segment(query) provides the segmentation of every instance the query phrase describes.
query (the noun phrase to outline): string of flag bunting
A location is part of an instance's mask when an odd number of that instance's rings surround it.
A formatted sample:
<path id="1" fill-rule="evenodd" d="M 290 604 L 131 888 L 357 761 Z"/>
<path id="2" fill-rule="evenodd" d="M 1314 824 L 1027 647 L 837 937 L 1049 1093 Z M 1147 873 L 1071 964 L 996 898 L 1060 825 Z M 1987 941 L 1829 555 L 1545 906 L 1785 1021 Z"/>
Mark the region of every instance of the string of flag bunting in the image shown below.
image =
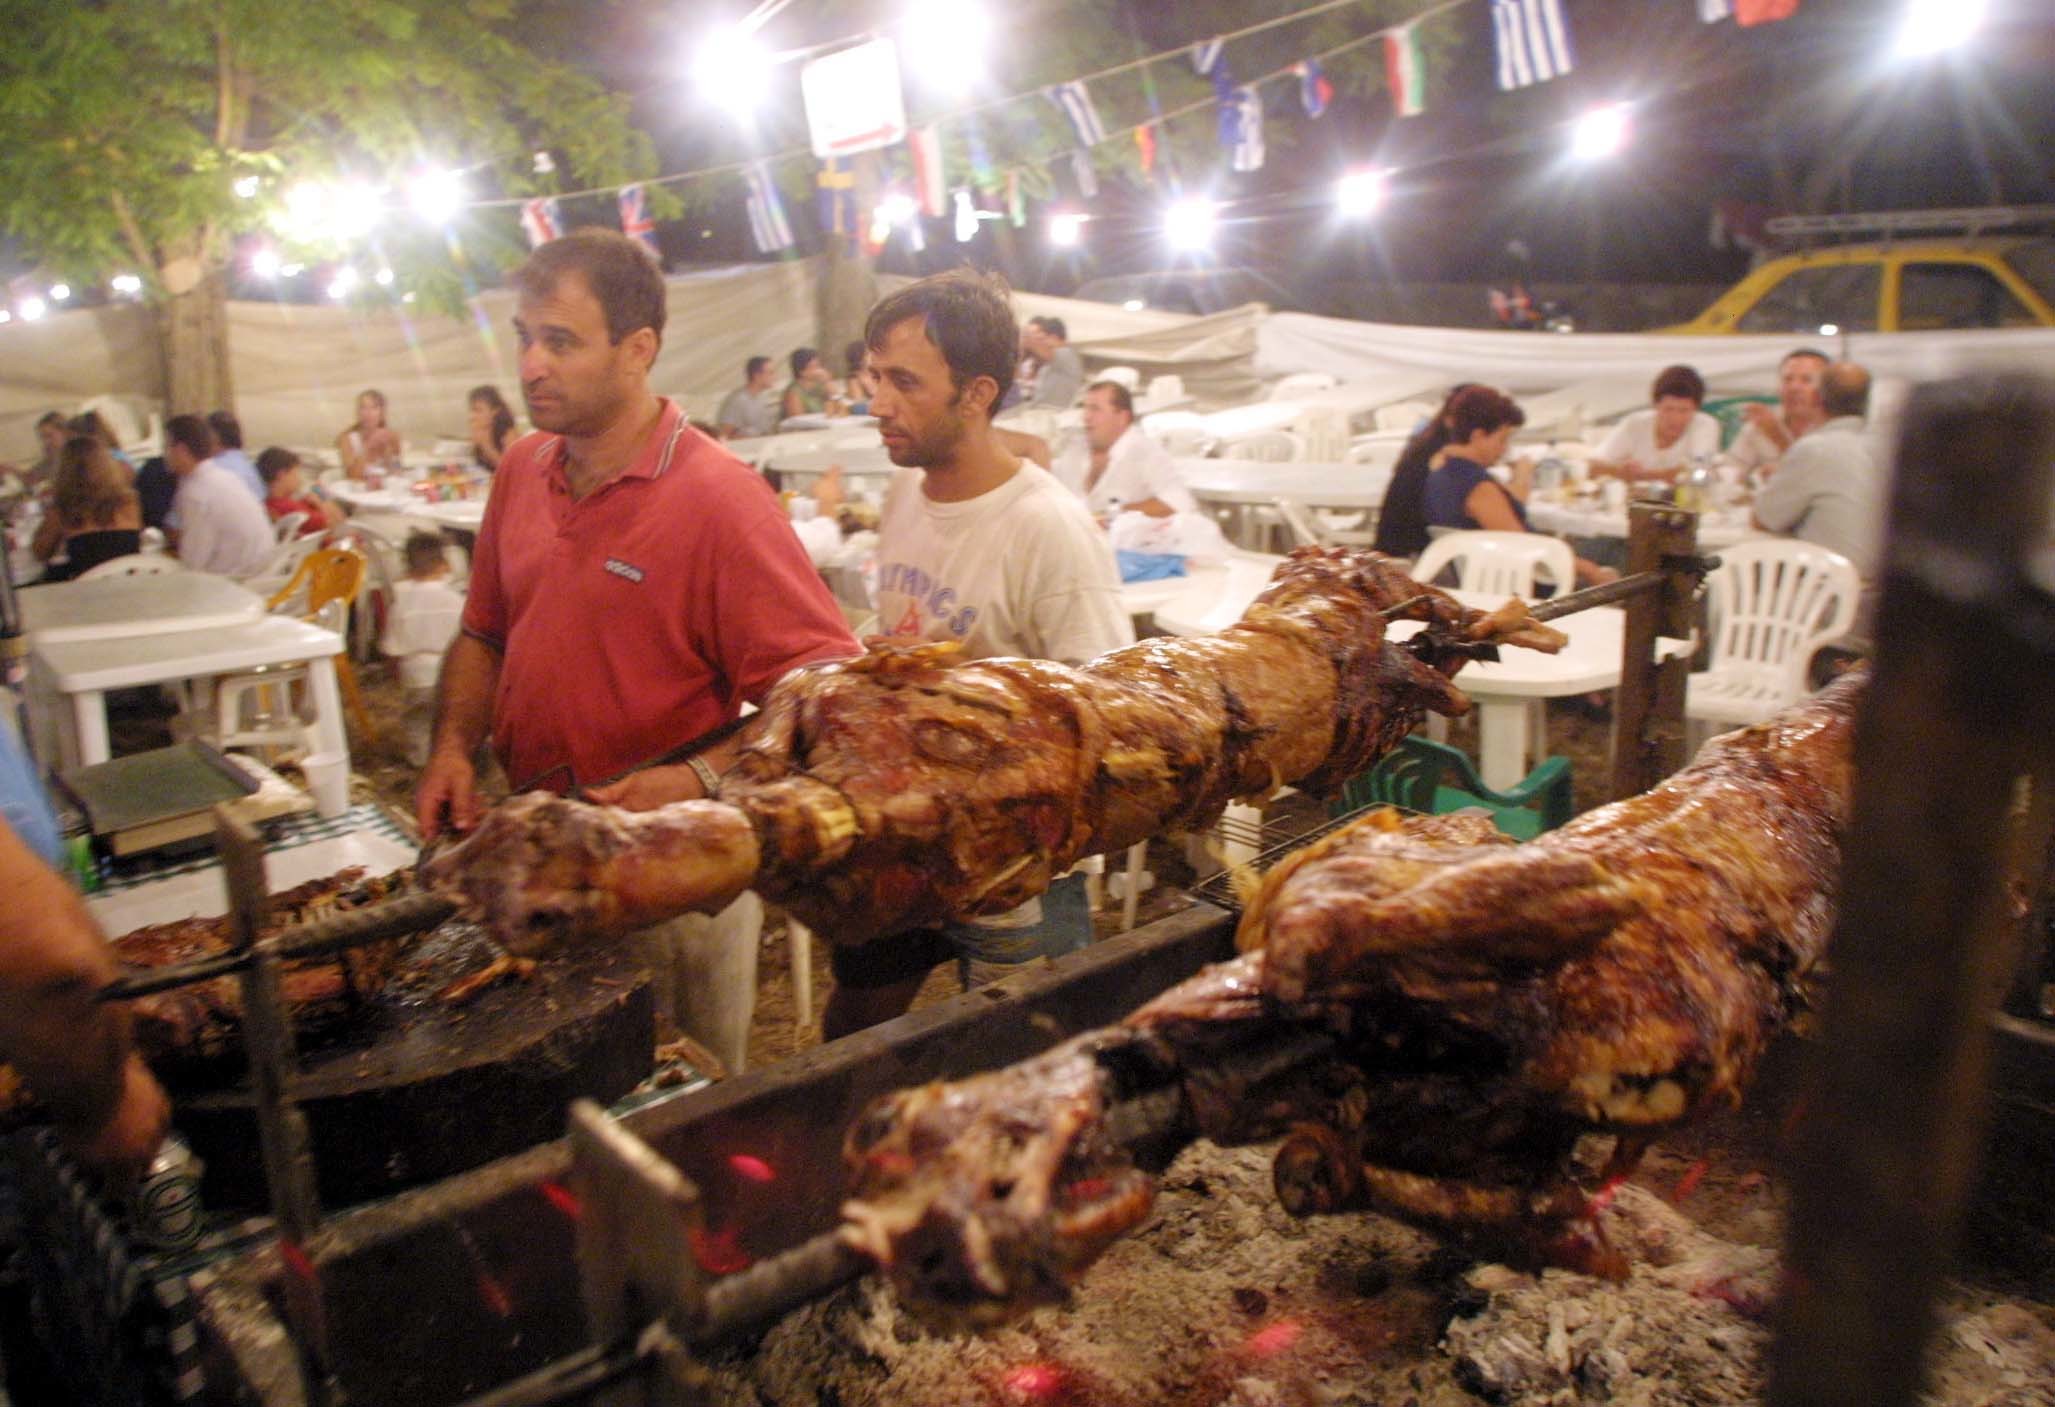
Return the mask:
<path id="1" fill-rule="evenodd" d="M 1381 41 L 1385 82 L 1395 118 L 1416 118 L 1427 110 L 1426 64 L 1421 41 L 1422 23 L 1471 0 L 1442 0 L 1412 17 L 1246 81 L 1236 81 L 1227 48 L 1238 37 L 1341 7 L 1356 0 L 1322 0 L 1304 9 L 1175 50 L 1157 53 L 1039 90 L 1039 95 L 1063 114 L 1072 141 L 1066 150 L 995 171 L 974 118 L 995 108 L 1036 98 L 1036 93 L 1015 94 L 903 130 L 913 192 L 866 222 L 858 208 L 857 178 L 847 156 L 822 157 L 815 176 L 818 224 L 823 234 L 873 252 L 896 226 L 920 247 L 920 217 L 952 219 L 958 241 L 974 239 L 980 218 L 1005 218 L 1017 227 L 1026 221 L 1022 172 L 1067 160 L 1078 195 L 1089 200 L 1099 193 L 1093 151 L 1113 141 L 1132 140 L 1144 175 L 1156 164 L 1157 130 L 1168 122 L 1210 106 L 1214 109 L 1217 140 L 1231 171 L 1259 171 L 1265 163 L 1263 85 L 1290 79 L 1305 117 L 1318 121 L 1328 110 L 1336 93 L 1321 61 L 1373 41 Z M 622 186 L 615 194 L 622 230 L 656 254 L 655 223 L 648 211 L 645 187 L 730 175 L 741 178 L 752 243 L 765 256 L 791 251 L 798 241 L 772 168 L 811 152 L 801 148 Z M 1570 33 L 1560 0 L 1483 0 L 1489 7 L 1497 88 L 1510 91 L 1562 78 L 1576 67 Z M 1090 83 L 1140 69 L 1152 114 L 1129 127 L 1108 131 L 1091 96 Z M 1149 68 L 1185 52 L 1195 74 L 1212 81 L 1212 97 L 1166 112 L 1158 110 Z M 597 188 L 529 199 L 479 201 L 482 206 L 518 204 L 520 223 L 531 248 L 563 234 L 562 199 L 607 193 Z M 1694 0 L 1700 22 L 1754 25 L 1787 19 L 1801 0 Z M 969 182 L 950 187 L 941 135 L 944 123 L 960 123 L 971 153 Z M 999 208 L 982 212 L 972 186 L 989 191 Z"/>

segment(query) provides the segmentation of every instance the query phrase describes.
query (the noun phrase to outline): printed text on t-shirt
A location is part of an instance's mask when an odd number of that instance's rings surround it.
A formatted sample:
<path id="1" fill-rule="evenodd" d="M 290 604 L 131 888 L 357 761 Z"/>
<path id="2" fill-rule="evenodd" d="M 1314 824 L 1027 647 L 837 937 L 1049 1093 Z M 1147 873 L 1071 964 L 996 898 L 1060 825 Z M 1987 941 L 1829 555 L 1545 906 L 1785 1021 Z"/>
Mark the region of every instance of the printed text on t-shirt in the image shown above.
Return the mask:
<path id="1" fill-rule="evenodd" d="M 930 619 L 941 623 L 951 636 L 960 639 L 968 634 L 978 615 L 977 608 L 959 603 L 954 589 L 937 581 L 926 571 L 907 563 L 885 563 L 880 569 L 877 589 L 880 594 L 899 593 L 912 599 L 908 610 L 890 624 L 889 633 L 895 635 L 926 636 L 925 622 Z"/>

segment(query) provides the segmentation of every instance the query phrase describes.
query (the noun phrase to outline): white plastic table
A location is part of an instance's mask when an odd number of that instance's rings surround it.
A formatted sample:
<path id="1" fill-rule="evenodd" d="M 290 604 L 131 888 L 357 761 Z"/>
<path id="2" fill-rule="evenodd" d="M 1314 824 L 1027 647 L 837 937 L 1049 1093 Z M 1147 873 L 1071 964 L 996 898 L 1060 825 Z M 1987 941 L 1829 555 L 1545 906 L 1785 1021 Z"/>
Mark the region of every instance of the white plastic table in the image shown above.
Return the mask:
<path id="1" fill-rule="evenodd" d="M 882 445 L 876 443 L 862 447 L 835 449 L 817 449 L 794 453 L 781 452 L 766 458 L 762 467 L 782 489 L 797 488 L 810 483 L 838 464 L 843 468 L 845 479 L 881 481 L 888 480 L 897 469 Z"/>
<path id="2" fill-rule="evenodd" d="M 1181 458 L 1175 462 L 1189 490 L 1202 501 L 1239 506 L 1268 504 L 1282 497 L 1311 507 L 1370 509 L 1380 507 L 1390 480 L 1390 466 L 1350 462 L 1275 462 Z"/>
<path id="3" fill-rule="evenodd" d="M 1469 663 L 1456 677 L 1457 684 L 1479 706 L 1480 776 L 1486 785 L 1500 791 L 1516 785 L 1525 776 L 1529 737 L 1529 704 L 1538 699 L 1578 695 L 1617 686 L 1621 672 L 1624 634 L 1624 610 L 1600 606 L 1550 623 L 1569 638 L 1564 650 L 1555 655 L 1507 646 L 1496 663 Z M 1236 621 L 1269 579 L 1266 567 L 1278 561 L 1240 553 L 1223 576 L 1195 583 L 1193 592 L 1155 609 L 1154 618 L 1159 628 L 1181 636 L 1215 632 Z M 1502 598 L 1483 593 L 1451 592 L 1467 605 L 1487 610 L 1502 603 Z M 1403 621 L 1393 624 L 1389 637 L 1402 640 L 1422 628 L 1417 622 Z M 1659 640 L 1659 651 L 1666 656 L 1688 651 L 1689 641 Z"/>
<path id="4" fill-rule="evenodd" d="M 1626 538 L 1629 527 L 1627 510 L 1609 510 L 1595 502 L 1578 501 L 1564 504 L 1538 495 L 1527 503 L 1528 522 L 1537 530 L 1570 536 Z M 1761 534 L 1752 529 L 1747 508 L 1714 510 L 1700 515 L 1697 543 L 1701 549 L 1715 550 Z"/>
<path id="5" fill-rule="evenodd" d="M 293 618 L 260 614 L 254 619 L 213 628 L 112 638 L 52 640 L 39 636 L 31 640 L 31 672 L 39 688 L 69 698 L 73 736 L 64 740 L 65 766 L 86 765 L 108 760 L 110 753 L 104 698 L 109 690 L 227 674 L 268 665 L 306 664 L 314 706 L 317 752 L 347 756 L 347 743 L 333 659 L 345 647 L 339 634 Z M 138 579 L 162 582 L 168 577 Z"/>
<path id="6" fill-rule="evenodd" d="M 264 614 L 263 598 L 234 580 L 207 572 L 183 571 L 54 583 L 23 592 L 19 598 L 24 627 L 34 644 L 127 638 L 228 627 L 255 620 Z"/>

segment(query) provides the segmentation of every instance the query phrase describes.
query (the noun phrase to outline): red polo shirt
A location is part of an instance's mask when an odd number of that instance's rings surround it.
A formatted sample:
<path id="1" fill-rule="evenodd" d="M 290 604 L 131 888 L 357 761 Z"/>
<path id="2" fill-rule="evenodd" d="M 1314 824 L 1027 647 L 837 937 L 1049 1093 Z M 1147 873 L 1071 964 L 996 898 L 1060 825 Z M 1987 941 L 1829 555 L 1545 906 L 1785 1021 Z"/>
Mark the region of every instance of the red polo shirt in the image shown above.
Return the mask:
<path id="1" fill-rule="evenodd" d="M 508 447 L 494 481 L 474 554 L 463 628 L 503 653 L 495 707 L 494 746 L 515 788 L 561 791 L 613 779 L 736 717 L 743 701 L 757 702 L 775 681 L 795 666 L 861 652 L 770 487 L 749 468 L 692 427 L 668 399 L 656 427 L 627 471 L 576 502 L 564 473 L 565 443 L 560 436 L 534 432 Z"/>

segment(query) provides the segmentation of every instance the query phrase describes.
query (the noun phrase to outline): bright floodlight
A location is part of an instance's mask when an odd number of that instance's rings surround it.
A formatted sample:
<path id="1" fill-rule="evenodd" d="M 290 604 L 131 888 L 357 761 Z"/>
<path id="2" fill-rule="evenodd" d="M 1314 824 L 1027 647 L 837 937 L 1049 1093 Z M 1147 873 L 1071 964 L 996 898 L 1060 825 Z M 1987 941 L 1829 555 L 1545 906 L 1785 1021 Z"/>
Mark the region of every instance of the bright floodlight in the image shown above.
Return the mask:
<path id="1" fill-rule="evenodd" d="M 257 194 L 259 187 L 259 178 L 253 175 L 246 175 L 237 178 L 232 184 L 232 190 L 237 197 L 244 199 L 251 199 Z"/>
<path id="2" fill-rule="evenodd" d="M 1375 212 L 1383 203 L 1385 192 L 1385 179 L 1383 171 L 1364 170 L 1347 173 L 1338 181 L 1336 189 L 1337 206 L 1341 214 L 1352 218 L 1366 216 Z"/>
<path id="3" fill-rule="evenodd" d="M 1088 217 L 1082 213 L 1065 212 L 1052 215 L 1049 220 L 1049 238 L 1053 246 L 1069 248 L 1081 244 L 1084 225 Z"/>
<path id="4" fill-rule="evenodd" d="M 254 251 L 248 261 L 249 272 L 257 278 L 268 280 L 278 277 L 281 272 L 281 260 L 277 250 L 267 246 Z"/>
<path id="5" fill-rule="evenodd" d="M 44 299 L 38 296 L 31 295 L 22 299 L 17 306 L 20 317 L 26 321 L 36 321 L 43 317 L 47 311 L 47 305 Z"/>
<path id="6" fill-rule="evenodd" d="M 1581 160 L 1591 161 L 1609 158 L 1619 153 L 1626 144 L 1629 128 L 1628 111 L 1622 104 L 1610 104 L 1590 110 L 1578 119 L 1573 129 L 1571 147 L 1572 155 Z"/>
<path id="7" fill-rule="evenodd" d="M 1210 247 L 1216 222 L 1216 210 L 1211 202 L 1193 199 L 1180 201 L 1170 207 L 1165 220 L 1166 237 L 1174 249 L 1190 252 L 1204 251 Z"/>
<path id="8" fill-rule="evenodd" d="M 1840 329 L 1837 324 L 1829 323 L 1820 324 L 1818 331 L 1821 336 L 1831 337 L 1839 335 Z"/>
<path id="9" fill-rule="evenodd" d="M 320 238 L 327 234 L 333 205 L 330 189 L 319 181 L 301 181 L 288 188 L 284 195 L 279 229 L 292 241 L 307 241 Z"/>
<path id="10" fill-rule="evenodd" d="M 394 271 L 389 267 L 380 267 L 374 275 L 374 282 L 382 287 L 388 287 L 394 282 L 395 276 Z"/>
<path id="11" fill-rule="evenodd" d="M 1903 58 L 1925 57 L 1958 48 L 1970 40 L 1981 25 L 1986 7 L 1985 0 L 1911 0 L 1906 6 L 1896 42 L 1896 53 Z"/>
<path id="12" fill-rule="evenodd" d="M 119 274 L 110 279 L 110 287 L 116 293 L 126 295 L 135 295 L 142 291 L 143 285 L 141 277 L 131 274 Z"/>
<path id="13" fill-rule="evenodd" d="M 0 308 L 0 324 L 10 323 L 13 319 L 13 313 L 5 308 Z"/>
<path id="14" fill-rule="evenodd" d="M 877 222 L 894 227 L 909 225 L 915 218 L 919 210 L 913 199 L 904 193 L 892 193 L 882 199 L 875 212 Z"/>
<path id="15" fill-rule="evenodd" d="M 60 282 L 52 285 L 49 291 L 49 299 L 53 302 L 64 302 L 70 298 L 72 291 L 67 283 Z"/>
<path id="16" fill-rule="evenodd" d="M 336 237 L 347 240 L 361 238 L 374 228 L 382 215 L 383 191 L 365 182 L 352 180 L 332 192 L 330 200 L 331 232 Z"/>
<path id="17" fill-rule="evenodd" d="M 967 87 L 982 73 L 984 55 L 990 35 L 991 23 L 983 8 L 971 0 L 915 0 L 899 30 L 899 46 L 909 68 L 925 82 L 959 91 Z"/>
<path id="18" fill-rule="evenodd" d="M 746 118 L 764 98 L 773 61 L 767 48 L 741 27 L 727 27 L 714 32 L 700 42 L 691 64 L 692 79 L 708 102 L 735 115 Z"/>
<path id="19" fill-rule="evenodd" d="M 461 177 L 443 168 L 428 168 L 415 176 L 408 189 L 409 203 L 422 219 L 433 225 L 446 225 L 455 217 L 464 202 L 465 192 Z"/>
<path id="20" fill-rule="evenodd" d="M 353 267 L 345 266 L 339 269 L 327 287 L 327 296 L 334 301 L 344 301 L 357 287 L 360 280 L 357 272 Z"/>

